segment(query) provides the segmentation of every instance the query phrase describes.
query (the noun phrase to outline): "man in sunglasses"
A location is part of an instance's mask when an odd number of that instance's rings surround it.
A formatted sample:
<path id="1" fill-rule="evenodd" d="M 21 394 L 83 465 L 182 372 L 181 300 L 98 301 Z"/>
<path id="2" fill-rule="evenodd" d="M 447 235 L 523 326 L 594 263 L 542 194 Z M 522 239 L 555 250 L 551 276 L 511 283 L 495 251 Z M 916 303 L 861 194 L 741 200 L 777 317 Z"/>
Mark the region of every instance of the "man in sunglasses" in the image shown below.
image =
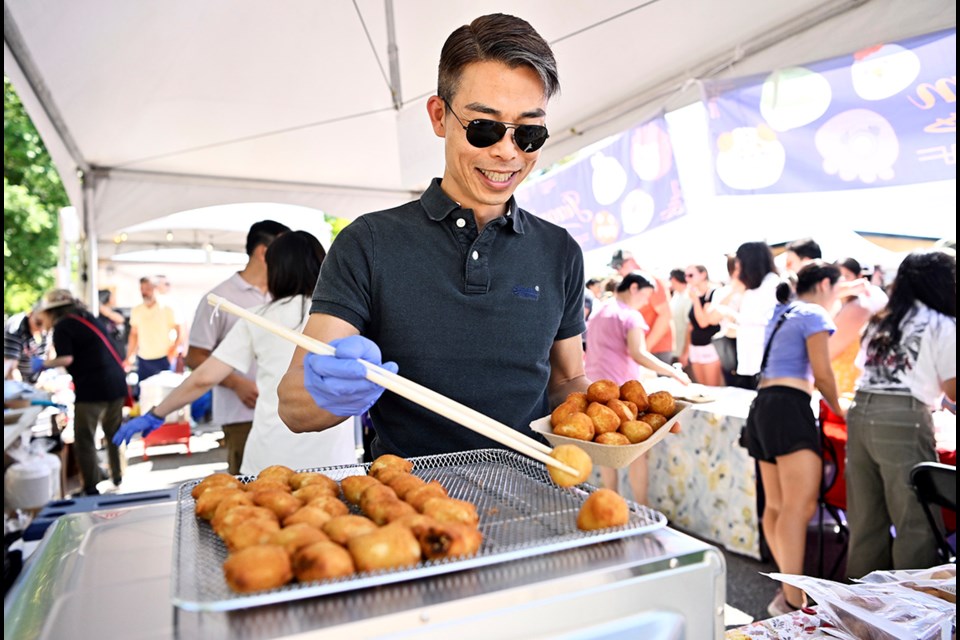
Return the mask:
<path id="1" fill-rule="evenodd" d="M 519 208 L 512 194 L 535 165 L 547 136 L 547 100 L 560 89 L 555 60 L 550 47 L 528 23 L 511 15 L 486 15 L 453 31 L 441 50 L 437 93 L 426 105 L 433 131 L 445 144 L 445 169 L 417 201 L 386 211 L 364 215 L 343 230 L 332 244 L 314 292 L 312 314 L 303 333 L 336 346 L 336 357 L 308 354 L 298 349 L 279 387 L 280 416 L 294 432 L 322 430 L 369 409 L 376 435 L 372 443 L 373 457 L 389 453 L 408 457 L 500 446 L 388 391 L 364 379 L 365 371 L 357 357 L 385 367 L 531 436 L 529 422 L 545 415 L 570 392 L 585 390 L 581 336 L 585 329 L 583 305 L 584 272 L 582 251 L 567 231 Z"/>

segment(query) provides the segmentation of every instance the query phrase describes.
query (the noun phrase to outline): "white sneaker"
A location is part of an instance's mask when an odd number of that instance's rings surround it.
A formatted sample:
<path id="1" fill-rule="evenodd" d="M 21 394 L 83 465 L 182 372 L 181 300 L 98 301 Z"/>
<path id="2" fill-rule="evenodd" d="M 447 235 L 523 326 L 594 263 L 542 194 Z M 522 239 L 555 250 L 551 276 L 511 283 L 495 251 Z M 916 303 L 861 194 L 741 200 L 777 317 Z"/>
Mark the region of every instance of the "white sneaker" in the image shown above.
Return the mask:
<path id="1" fill-rule="evenodd" d="M 769 604 L 767 608 L 768 613 L 772 616 L 775 617 L 791 613 L 797 610 L 788 603 L 781 588 L 775 597 Z"/>
<path id="2" fill-rule="evenodd" d="M 768 604 L 767 609 L 768 612 L 773 618 L 787 613 L 791 610 L 786 603 L 785 597 L 781 588 L 777 593 L 773 600 Z"/>

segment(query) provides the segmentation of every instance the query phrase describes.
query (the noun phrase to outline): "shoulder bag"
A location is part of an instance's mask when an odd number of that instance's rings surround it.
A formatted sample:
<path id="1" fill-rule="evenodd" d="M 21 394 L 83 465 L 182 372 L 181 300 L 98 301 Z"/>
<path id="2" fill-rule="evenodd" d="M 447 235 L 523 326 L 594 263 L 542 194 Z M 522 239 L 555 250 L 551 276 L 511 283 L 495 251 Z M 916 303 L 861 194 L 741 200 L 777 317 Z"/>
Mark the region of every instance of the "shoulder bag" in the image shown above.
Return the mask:
<path id="1" fill-rule="evenodd" d="M 787 318 L 788 314 L 794 309 L 792 303 L 784 310 L 783 314 L 779 317 L 767 343 L 766 343 L 759 372 L 753 376 L 754 389 L 758 389 L 768 358 L 774 337 Z M 747 437 L 746 426 L 742 426 L 738 443 L 742 447 L 747 448 Z"/>
<path id="2" fill-rule="evenodd" d="M 65 316 L 76 320 L 86 326 L 96 335 L 101 339 L 125 376 L 126 372 L 123 363 L 114 347 L 102 332 L 93 323 L 78 315 L 70 314 Z M 124 402 L 124 406 L 129 407 L 134 407 L 134 400 L 129 385 L 126 384 L 127 396 Z"/>

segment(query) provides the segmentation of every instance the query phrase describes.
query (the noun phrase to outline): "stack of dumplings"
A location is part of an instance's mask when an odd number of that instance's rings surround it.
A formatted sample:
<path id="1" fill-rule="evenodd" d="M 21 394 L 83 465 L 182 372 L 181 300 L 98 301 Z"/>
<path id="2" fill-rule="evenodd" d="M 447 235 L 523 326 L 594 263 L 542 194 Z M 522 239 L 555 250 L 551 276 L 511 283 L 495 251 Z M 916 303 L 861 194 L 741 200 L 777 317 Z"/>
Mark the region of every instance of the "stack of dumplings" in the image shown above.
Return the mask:
<path id="1" fill-rule="evenodd" d="M 412 473 L 412 462 L 393 455 L 383 455 L 373 462 L 367 475 L 346 477 L 339 482 L 319 472 L 298 472 L 278 464 L 265 469 L 252 481 L 245 484 L 232 475 L 220 472 L 207 477 L 192 489 L 196 515 L 207 523 L 223 541 L 229 554 L 223 566 L 225 581 L 234 592 L 247 593 L 276 588 L 295 580 L 305 582 L 345 577 L 358 572 L 412 567 L 422 561 L 476 555 L 482 541 L 477 510 L 473 503 L 449 497 L 445 488 L 436 481 L 427 482 Z"/>
<path id="2" fill-rule="evenodd" d="M 626 445 L 643 443 L 667 422 L 676 412 L 676 402 L 670 392 L 662 391 L 647 394 L 642 384 L 635 379 L 618 386 L 614 381 L 604 379 L 593 382 L 588 388 L 586 393 L 572 393 L 551 413 L 551 426 L 554 434 L 576 439 L 610 445 Z"/>

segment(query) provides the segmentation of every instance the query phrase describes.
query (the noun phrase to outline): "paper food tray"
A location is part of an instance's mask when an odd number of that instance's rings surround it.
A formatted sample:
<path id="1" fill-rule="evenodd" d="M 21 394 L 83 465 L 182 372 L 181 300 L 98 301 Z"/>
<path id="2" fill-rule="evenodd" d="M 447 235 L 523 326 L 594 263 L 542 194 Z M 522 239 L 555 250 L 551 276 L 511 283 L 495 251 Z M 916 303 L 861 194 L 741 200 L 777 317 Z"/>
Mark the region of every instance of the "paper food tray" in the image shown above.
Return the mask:
<path id="1" fill-rule="evenodd" d="M 651 448 L 667 437 L 671 428 L 693 404 L 679 400 L 675 400 L 677 411 L 670 419 L 649 438 L 645 441 L 637 444 L 625 445 L 611 445 L 591 442 L 554 434 L 552 430 L 550 415 L 530 423 L 532 430 L 541 434 L 554 446 L 565 444 L 573 444 L 584 450 L 591 458 L 594 464 L 611 468 L 622 468 L 627 466 Z"/>

